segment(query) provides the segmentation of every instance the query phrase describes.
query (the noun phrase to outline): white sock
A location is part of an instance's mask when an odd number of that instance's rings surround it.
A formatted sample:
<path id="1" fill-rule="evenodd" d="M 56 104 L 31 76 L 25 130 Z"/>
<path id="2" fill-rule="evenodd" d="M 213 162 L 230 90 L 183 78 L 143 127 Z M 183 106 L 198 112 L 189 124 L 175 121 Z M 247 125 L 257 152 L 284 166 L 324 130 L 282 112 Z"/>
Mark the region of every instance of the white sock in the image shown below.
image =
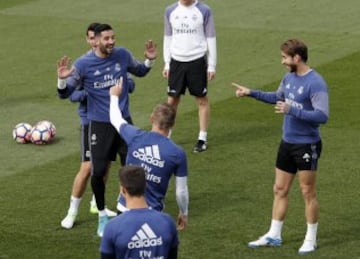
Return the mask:
<path id="1" fill-rule="evenodd" d="M 270 228 L 267 234 L 265 234 L 273 238 L 281 239 L 281 234 L 283 223 L 283 221 L 276 220 L 272 219 Z"/>
<path id="2" fill-rule="evenodd" d="M 96 205 L 96 201 L 94 193 L 92 196 L 91 203 L 92 204 Z"/>
<path id="3" fill-rule="evenodd" d="M 70 207 L 68 211 L 69 213 L 76 214 L 78 213 L 79 205 L 80 207 L 81 198 L 76 198 L 78 197 L 71 196 L 70 203 Z"/>
<path id="4" fill-rule="evenodd" d="M 203 141 L 206 142 L 207 140 L 207 132 L 205 131 L 200 131 L 198 137 L 198 139 Z"/>
<path id="5" fill-rule="evenodd" d="M 312 223 L 314 224 L 308 223 L 307 224 L 307 230 L 305 238 L 305 240 L 314 241 L 316 241 L 318 225 L 318 223 Z"/>

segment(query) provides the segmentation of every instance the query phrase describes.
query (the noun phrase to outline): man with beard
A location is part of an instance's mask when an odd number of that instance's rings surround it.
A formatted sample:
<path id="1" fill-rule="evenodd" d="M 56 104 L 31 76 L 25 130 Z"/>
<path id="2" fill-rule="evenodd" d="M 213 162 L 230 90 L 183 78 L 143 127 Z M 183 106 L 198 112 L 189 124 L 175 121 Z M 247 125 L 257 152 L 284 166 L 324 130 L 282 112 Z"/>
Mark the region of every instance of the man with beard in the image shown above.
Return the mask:
<path id="1" fill-rule="evenodd" d="M 249 96 L 261 101 L 275 105 L 275 113 L 284 115 L 282 139 L 278 151 L 275 171 L 274 196 L 272 212 L 272 219 L 269 231 L 258 239 L 249 243 L 249 247 L 254 248 L 265 246 L 282 246 L 281 231 L 288 207 L 288 194 L 297 172 L 300 186 L 305 205 L 305 213 L 307 224 L 307 230 L 304 241 L 298 252 L 304 254 L 315 251 L 317 244 L 317 235 L 319 207 L 316 195 L 316 174 L 322 147 L 319 126 L 327 122 L 329 114 L 328 93 L 327 85 L 322 76 L 307 64 L 308 52 L 306 44 L 298 39 L 289 39 L 281 45 L 281 63 L 290 71 L 283 77 L 277 92 L 265 92 L 255 90 L 233 83 L 237 88 L 236 93 L 237 97 Z"/>
<path id="2" fill-rule="evenodd" d="M 115 35 L 111 26 L 107 24 L 101 24 L 95 28 L 96 47 L 95 51 L 86 54 L 76 60 L 70 69 L 70 59 L 64 55 L 58 62 L 58 67 L 57 71 L 58 77 L 58 93 L 61 98 L 66 98 L 75 90 L 78 85 L 83 85 L 87 95 L 88 118 L 90 121 L 89 134 L 92 168 L 91 185 L 96 201 L 99 214 L 99 222 L 97 232 L 98 236 L 102 236 L 105 225 L 108 221 L 108 217 L 105 209 L 105 190 L 104 177 L 107 171 L 111 161 L 116 160 L 116 152 L 120 155 L 121 164 L 124 165 L 127 152 L 127 145 L 110 123 L 109 112 L 110 103 L 109 92 L 109 88 L 117 83 L 120 77 L 124 77 L 124 92 L 119 98 L 119 107 L 123 113 L 126 120 L 131 123 L 131 119 L 129 109 L 129 102 L 127 78 L 127 72 L 140 77 L 144 76 L 149 72 L 154 60 L 157 55 L 156 46 L 150 39 L 145 46 L 145 55 L 146 59 L 144 63 L 137 61 L 127 49 L 119 47 L 115 47 Z"/>

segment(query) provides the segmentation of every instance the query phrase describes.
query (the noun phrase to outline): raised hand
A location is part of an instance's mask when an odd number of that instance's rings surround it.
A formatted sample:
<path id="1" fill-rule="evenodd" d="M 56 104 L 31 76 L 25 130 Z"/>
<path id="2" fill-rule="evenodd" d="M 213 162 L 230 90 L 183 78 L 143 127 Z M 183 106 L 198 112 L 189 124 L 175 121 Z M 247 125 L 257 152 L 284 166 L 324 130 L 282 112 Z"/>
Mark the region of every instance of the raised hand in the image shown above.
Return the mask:
<path id="1" fill-rule="evenodd" d="M 59 60 L 57 62 L 57 74 L 59 79 L 65 79 L 72 74 L 75 69 L 74 67 L 70 67 L 71 63 L 71 59 L 69 57 L 65 56 L 64 56 Z"/>
<path id="2" fill-rule="evenodd" d="M 111 87 L 109 91 L 110 95 L 119 96 L 121 95 L 123 87 L 123 77 L 120 77 L 116 84 L 115 85 Z"/>
<path id="3" fill-rule="evenodd" d="M 156 59 L 157 55 L 157 47 L 155 43 L 151 40 L 148 40 L 145 44 L 145 50 L 144 54 L 146 58 L 151 60 Z"/>

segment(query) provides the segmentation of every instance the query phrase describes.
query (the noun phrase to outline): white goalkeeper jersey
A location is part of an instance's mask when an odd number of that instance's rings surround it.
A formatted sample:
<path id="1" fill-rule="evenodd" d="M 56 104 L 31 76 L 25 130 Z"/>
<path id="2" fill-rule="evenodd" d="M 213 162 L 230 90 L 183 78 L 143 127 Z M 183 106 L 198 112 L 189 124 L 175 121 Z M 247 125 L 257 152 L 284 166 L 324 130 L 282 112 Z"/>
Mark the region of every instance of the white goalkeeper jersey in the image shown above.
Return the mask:
<path id="1" fill-rule="evenodd" d="M 191 6 L 184 6 L 178 2 L 166 8 L 164 19 L 164 56 L 165 68 L 169 68 L 171 58 L 181 62 L 187 62 L 192 61 L 207 55 L 209 72 L 215 72 L 216 62 L 217 62 L 216 37 L 214 21 L 211 9 L 206 5 L 196 0 Z"/>

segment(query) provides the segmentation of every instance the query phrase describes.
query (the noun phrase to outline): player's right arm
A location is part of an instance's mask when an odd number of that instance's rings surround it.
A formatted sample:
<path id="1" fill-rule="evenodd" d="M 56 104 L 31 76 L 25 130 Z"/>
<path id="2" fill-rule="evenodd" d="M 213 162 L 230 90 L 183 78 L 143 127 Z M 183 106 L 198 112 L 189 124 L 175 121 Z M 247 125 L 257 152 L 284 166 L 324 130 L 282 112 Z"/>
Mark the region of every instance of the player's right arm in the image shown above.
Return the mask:
<path id="1" fill-rule="evenodd" d="M 118 104 L 119 102 L 119 96 L 121 95 L 123 87 L 123 79 L 121 76 L 116 85 L 112 86 L 109 91 L 110 95 L 110 119 L 111 123 L 120 134 L 120 129 L 121 125 L 126 124 L 127 122 L 123 117 L 120 109 Z"/>
<path id="2" fill-rule="evenodd" d="M 281 87 L 279 87 L 278 91 L 274 92 L 267 92 L 256 90 L 251 89 L 247 87 L 240 85 L 236 83 L 232 83 L 232 85 L 236 87 L 236 89 L 235 93 L 236 97 L 243 97 L 248 96 L 260 101 L 267 103 L 274 104 L 278 101 L 283 101 L 283 98 L 281 98 L 282 94 Z"/>
<path id="3" fill-rule="evenodd" d="M 71 61 L 69 57 L 65 56 L 64 55 L 57 63 L 57 69 L 58 81 L 57 86 L 58 96 L 63 99 L 68 98 L 73 92 L 76 88 L 77 85 L 80 85 L 80 77 L 77 72 L 74 66 L 70 67 Z"/>

